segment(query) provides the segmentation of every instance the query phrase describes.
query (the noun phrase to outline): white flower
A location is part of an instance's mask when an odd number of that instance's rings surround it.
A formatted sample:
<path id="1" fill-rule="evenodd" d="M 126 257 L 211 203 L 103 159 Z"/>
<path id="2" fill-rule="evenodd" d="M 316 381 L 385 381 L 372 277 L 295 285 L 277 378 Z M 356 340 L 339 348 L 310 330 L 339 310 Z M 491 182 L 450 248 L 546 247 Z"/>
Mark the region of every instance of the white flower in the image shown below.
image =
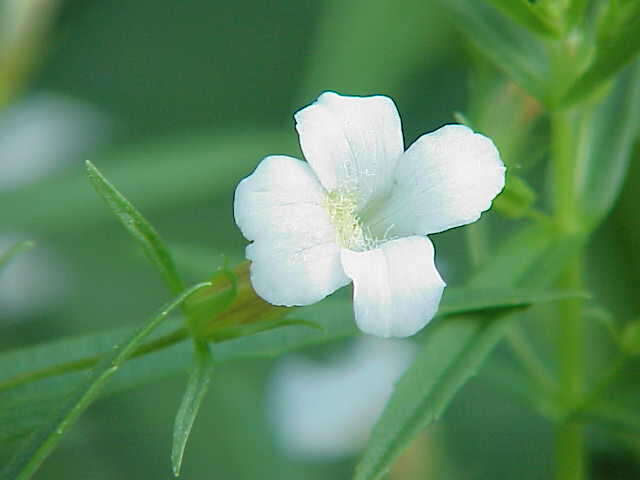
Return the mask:
<path id="1" fill-rule="evenodd" d="M 267 156 L 251 175 L 240 182 L 236 190 L 234 209 L 235 219 L 243 234 L 251 242 L 245 253 L 251 262 L 251 281 L 257 294 L 272 304 L 289 306 L 312 304 L 353 281 L 356 323 L 363 332 L 385 337 L 413 335 L 435 315 L 445 284 L 434 265 L 434 248 L 427 235 L 476 221 L 504 186 L 505 168 L 492 141 L 462 125 L 448 125 L 421 137 L 405 152 L 400 119 L 393 101 L 385 96 L 351 97 L 325 91 L 315 103 L 295 113 L 296 127 L 307 163 L 287 156 Z"/>
<path id="2" fill-rule="evenodd" d="M 408 340 L 382 340 L 371 337 L 364 337 L 357 340 L 345 351 L 323 363 L 297 355 L 288 356 L 278 363 L 270 382 L 268 392 L 268 410 L 279 443 L 290 456 L 319 460 L 339 458 L 359 452 L 366 443 L 372 428 L 382 411 L 393 390 L 393 386 L 410 364 L 415 355 L 415 346 Z"/>

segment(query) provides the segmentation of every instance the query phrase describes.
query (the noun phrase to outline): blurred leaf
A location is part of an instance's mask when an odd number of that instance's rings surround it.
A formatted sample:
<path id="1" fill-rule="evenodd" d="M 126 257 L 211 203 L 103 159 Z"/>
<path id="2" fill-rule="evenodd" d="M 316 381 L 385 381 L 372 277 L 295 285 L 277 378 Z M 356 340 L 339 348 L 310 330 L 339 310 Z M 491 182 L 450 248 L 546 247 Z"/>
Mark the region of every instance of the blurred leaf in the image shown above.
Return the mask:
<path id="1" fill-rule="evenodd" d="M 191 430 L 203 400 L 207 393 L 213 368 L 213 361 L 209 347 L 206 343 L 197 343 L 194 350 L 194 362 L 188 380 L 187 387 L 176 416 L 173 434 L 173 442 L 171 458 L 173 471 L 176 477 L 180 476 L 181 467 L 185 449 Z"/>
<path id="2" fill-rule="evenodd" d="M 549 35 L 554 35 L 559 33 L 559 29 L 557 25 L 546 16 L 544 11 L 540 11 L 537 4 L 526 0 L 487 0 L 487 1 L 519 23 L 531 30 L 541 34 Z"/>
<path id="3" fill-rule="evenodd" d="M 561 103 L 566 107 L 579 102 L 600 87 L 616 73 L 632 61 L 640 51 L 640 5 L 637 3 L 625 12 L 624 18 L 615 22 L 606 21 L 606 28 L 611 30 L 605 35 L 598 35 L 595 57 L 588 68 L 569 89 L 567 94 Z M 611 8 L 615 8 L 612 1 Z"/>
<path id="4" fill-rule="evenodd" d="M 630 355 L 640 355 L 640 320 L 636 320 L 628 324 L 623 331 L 621 337 L 621 346 L 624 352 Z"/>
<path id="5" fill-rule="evenodd" d="M 447 288 L 437 315 L 443 316 L 482 312 L 486 310 L 492 310 L 525 307 L 535 303 L 549 302 L 578 297 L 585 297 L 585 293 L 570 291 L 537 291 L 531 288 L 510 289 L 506 288 Z"/>
<path id="6" fill-rule="evenodd" d="M 476 374 L 481 364 L 505 330 L 507 314 L 503 313 L 494 318 L 463 318 L 442 322 L 428 335 L 422 345 L 417 358 L 396 385 L 393 393 L 382 415 L 373 430 L 366 450 L 356 469 L 355 480 L 372 480 L 381 478 L 388 470 L 397 457 L 419 431 L 439 418 L 455 394 L 470 377 Z"/>
<path id="7" fill-rule="evenodd" d="M 491 62 L 498 68 L 506 72 L 508 76 L 540 101 L 544 101 L 546 93 L 545 79 L 548 75 L 549 67 L 544 48 L 540 41 L 533 35 L 514 24 L 494 8 L 481 1 L 473 0 L 440 0 L 440 4 L 448 11 L 455 26 L 463 32 L 475 50 Z"/>
<path id="8" fill-rule="evenodd" d="M 319 324 L 301 319 L 289 318 L 275 318 L 277 319 L 260 321 L 255 323 L 226 327 L 214 330 L 212 334 L 208 337 L 211 341 L 220 342 L 231 340 L 236 338 L 247 337 L 262 332 L 288 326 L 303 326 L 316 329 L 324 333 L 324 328 Z"/>
<path id="9" fill-rule="evenodd" d="M 638 414 L 637 409 L 626 407 L 618 404 L 611 400 L 603 400 L 589 407 L 589 409 L 583 412 L 583 416 L 590 420 L 594 420 L 606 423 L 612 425 L 618 430 L 629 430 L 640 431 L 640 414 Z"/>
<path id="10" fill-rule="evenodd" d="M 247 132 L 233 132 L 185 137 L 165 138 L 114 151 L 95 159 L 94 163 L 109 165 L 109 179 L 122 190 L 129 192 L 129 200 L 147 214 L 167 207 L 173 208 L 206 199 L 208 203 L 224 195 L 229 198 L 239 180 L 250 174 L 262 157 L 272 153 L 297 153 L 297 138 L 292 128 L 285 131 Z M 0 192 L 0 205 L 16 204 L 21 207 L 3 211 L 3 225 L 17 230 L 61 232 L 85 231 L 111 219 L 111 214 L 91 194 L 84 171 L 79 168 L 70 168 L 55 177 L 49 177 L 14 192 Z"/>
<path id="11" fill-rule="evenodd" d="M 571 0 L 566 16 L 568 21 L 567 31 L 573 27 L 580 24 L 584 19 L 585 11 L 588 5 L 589 0 Z"/>
<path id="12" fill-rule="evenodd" d="M 552 241 L 545 251 L 531 267 L 526 275 L 526 285 L 531 287 L 542 288 L 552 284 L 565 269 L 569 262 L 577 256 L 582 250 L 588 239 L 587 235 L 579 234 L 571 235 L 556 235 L 552 237 Z"/>
<path id="13" fill-rule="evenodd" d="M 56 446 L 63 436 L 79 417 L 97 397 L 105 384 L 119 369 L 134 352 L 140 343 L 177 307 L 191 294 L 209 284 L 203 283 L 194 286 L 186 290 L 174 300 L 163 307 L 160 312 L 141 328 L 134 333 L 132 337 L 122 344 L 114 348 L 95 368 L 91 370 L 85 383 L 71 397 L 55 415 L 47 421 L 44 427 L 29 438 L 2 472 L 3 478 L 25 480 L 31 477 Z"/>
<path id="14" fill-rule="evenodd" d="M 135 208 L 100 172 L 91 162 L 87 161 L 86 165 L 89 178 L 96 191 L 102 197 L 125 228 L 139 242 L 150 261 L 156 265 L 171 291 L 176 294 L 184 289 L 183 283 L 178 273 L 170 253 L 153 227 Z"/>
<path id="15" fill-rule="evenodd" d="M 542 104 L 507 77 L 503 71 L 476 54 L 471 59 L 471 68 L 467 106 L 467 119 L 472 129 L 485 135 L 492 139 L 499 150 L 500 156 L 507 167 L 507 189 L 510 189 L 511 175 L 531 166 L 544 157 L 545 150 L 549 148 L 539 132 L 544 111 Z"/>
<path id="16" fill-rule="evenodd" d="M 394 461 L 417 433 L 440 417 L 457 391 L 477 372 L 485 359 L 506 331 L 508 312 L 522 308 L 535 302 L 533 296 L 524 302 L 515 295 L 513 303 L 504 302 L 503 309 L 496 314 L 487 314 L 441 321 L 434 325 L 431 331 L 427 331 L 418 356 L 398 383 L 382 415 L 375 426 L 363 457 L 356 469 L 355 480 L 372 480 L 381 478 L 392 465 Z M 549 301 L 566 298 L 566 293 L 540 295 L 537 299 L 541 301 Z M 459 291 L 460 296 L 473 304 L 473 299 L 463 291 Z"/>
<path id="17" fill-rule="evenodd" d="M 78 338 L 65 339 L 17 351 L 0 354 L 0 401 L 4 407 L 0 410 L 0 451 L 6 453 L 19 440 L 42 425 L 53 412 L 59 402 L 86 382 L 84 370 L 92 364 L 84 364 L 81 360 L 95 358 L 109 351 L 133 332 L 128 327 Z M 213 348 L 216 363 L 249 358 L 271 358 L 293 350 L 337 340 L 358 334 L 353 318 L 352 299 L 335 295 L 318 304 L 293 310 L 294 317 L 278 324 L 279 328 L 257 332 L 252 330 L 251 335 L 215 344 Z M 119 374 L 113 378 L 106 389 L 107 393 L 122 391 L 184 371 L 188 368 L 190 342 L 184 342 L 128 361 Z M 445 316 L 494 308 L 510 308 L 535 302 L 557 298 L 558 293 L 516 289 L 512 290 L 447 288 L 438 315 Z M 79 371 L 45 378 L 7 390 L 1 387 L 8 379 L 69 362 L 77 362 Z M 167 321 L 149 341 L 155 341 L 159 335 L 166 335 L 182 325 L 179 319 Z M 260 329 L 274 325 L 257 325 Z M 317 325 L 322 329 L 308 328 Z"/>
<path id="18" fill-rule="evenodd" d="M 335 295 L 319 303 L 306 307 L 292 309 L 293 318 L 285 318 L 285 324 L 291 328 L 268 331 L 258 323 L 255 330 L 250 331 L 251 336 L 246 336 L 215 344 L 215 363 L 246 357 L 259 358 L 276 356 L 285 352 L 311 345 L 339 339 L 354 335 L 358 332 L 353 319 L 352 299 Z M 109 351 L 115 345 L 132 333 L 131 328 L 125 327 L 85 336 L 63 339 L 23 349 L 0 354 L 0 392 L 7 390 L 4 382 L 30 372 L 39 371 L 58 364 L 79 363 L 79 369 L 88 368 L 82 364 L 82 359 L 90 359 Z M 499 289 L 447 287 L 436 317 L 477 312 L 488 309 L 525 306 L 535 302 L 550 301 L 576 295 L 576 292 L 550 292 L 520 289 Z M 159 335 L 166 335 L 181 327 L 180 319 L 166 321 L 165 328 L 158 329 Z M 185 366 L 185 362 L 175 362 L 179 369 L 171 369 L 170 373 L 175 373 Z M 265 325 L 269 328 L 284 325 L 275 321 Z M 159 337 L 151 335 L 150 341 L 155 341 Z M 144 360 L 138 358 L 126 365 Z"/>
<path id="19" fill-rule="evenodd" d="M 505 188 L 493 202 L 493 209 L 510 218 L 521 218 L 529 213 L 536 199 L 536 193 L 522 178 L 508 171 L 507 176 L 507 182 Z"/>
<path id="20" fill-rule="evenodd" d="M 56 406 L 86 383 L 86 369 L 91 366 L 91 362 L 87 365 L 82 359 L 92 359 L 109 352 L 133 333 L 132 328 L 127 327 L 75 338 L 68 338 L 32 347 L 0 354 L 0 462 L 16 446 L 16 442 L 41 427 L 56 410 Z M 352 316 L 351 300 L 332 297 L 316 305 L 295 310 L 296 318 L 322 326 L 322 331 L 303 326 L 290 326 L 262 332 L 248 337 L 239 338 L 215 345 L 215 362 L 219 363 L 244 358 L 264 358 L 276 356 L 291 350 L 352 336 L 357 332 Z M 105 393 L 118 392 L 188 370 L 190 355 L 190 342 L 182 342 L 168 348 L 127 361 L 120 373 L 109 382 Z M 4 386 L 9 380 L 31 372 L 47 369 L 54 365 L 64 365 L 73 362 L 78 366 L 78 370 L 28 383 L 7 390 Z M 181 318 L 169 319 L 148 338 L 154 341 L 182 326 Z"/>
<path id="21" fill-rule="evenodd" d="M 17 255 L 21 253 L 29 250 L 35 247 L 35 243 L 29 240 L 25 240 L 17 243 L 12 246 L 6 251 L 0 255 L 0 269 L 6 265 Z"/>
<path id="22" fill-rule="evenodd" d="M 356 471 L 356 480 L 381 478 L 414 435 L 441 415 L 454 395 L 478 369 L 505 332 L 508 325 L 508 310 L 498 310 L 493 316 L 489 313 L 468 318 L 445 320 L 435 324 L 431 333 L 427 331 L 426 338 L 418 358 L 401 379 L 373 431 L 368 446 Z M 543 225 L 536 225 L 515 233 L 503 246 L 489 264 L 472 279 L 471 285 L 477 288 L 488 285 L 503 285 L 507 288 L 519 284 L 539 288 L 548 287 L 572 257 L 568 255 L 557 260 L 545 276 L 539 276 L 533 280 L 529 279 L 530 272 L 537 269 L 541 260 L 559 250 L 564 251 L 565 243 L 558 241 L 558 237 L 550 227 Z M 562 296 L 567 293 L 557 292 Z"/>
<path id="23" fill-rule="evenodd" d="M 399 4 L 393 0 L 354 0 L 347 2 L 340 0 L 324 2 L 325 8 L 309 56 L 310 63 L 306 71 L 302 94 L 295 108 L 316 98 L 319 93 L 325 90 L 332 90 L 352 94 L 368 94 L 392 91 L 416 67 L 435 62 L 441 55 L 441 51 L 448 47 L 447 38 L 451 32 L 442 18 L 442 12 L 434 6 L 432 1 L 410 0 Z"/>
<path id="24" fill-rule="evenodd" d="M 591 320 L 604 329 L 614 344 L 619 345 L 620 339 L 620 335 L 618 327 L 613 315 L 610 311 L 599 305 L 590 305 L 584 309 L 584 315 L 585 319 Z"/>
<path id="25" fill-rule="evenodd" d="M 557 418 L 558 414 L 556 406 L 551 399 L 547 391 L 540 388 L 540 384 L 531 381 L 531 377 L 517 368 L 511 357 L 497 361 L 496 354 L 488 360 L 481 372 L 482 380 L 488 380 L 496 387 L 509 394 L 526 406 L 537 412 L 542 416 L 551 419 Z"/>
<path id="26" fill-rule="evenodd" d="M 594 107 L 593 114 L 580 124 L 580 138 L 584 140 L 579 146 L 577 172 L 577 194 L 583 203 L 582 212 L 589 228 L 596 226 L 609 212 L 618 196 L 623 184 L 629 164 L 633 145 L 638 135 L 638 125 L 640 121 L 640 63 L 636 62 L 621 75 L 606 98 Z"/>
<path id="27" fill-rule="evenodd" d="M 566 236 L 558 233 L 552 225 L 542 224 L 535 224 L 515 232 L 500 245 L 497 255 L 473 276 L 469 285 L 475 288 L 481 288 L 486 285 L 511 287 L 515 286 L 524 286 L 528 288 L 544 289 L 552 285 L 559 275 L 584 244 L 586 237 L 580 234 Z"/>
<path id="28" fill-rule="evenodd" d="M 497 286 L 508 286 L 519 285 L 536 266 L 537 264 L 553 246 L 554 241 L 557 237 L 552 229 L 544 225 L 533 225 L 522 229 L 514 233 L 499 246 L 498 253 L 492 257 L 490 261 L 472 277 L 470 285 L 479 289 L 488 285 Z"/>

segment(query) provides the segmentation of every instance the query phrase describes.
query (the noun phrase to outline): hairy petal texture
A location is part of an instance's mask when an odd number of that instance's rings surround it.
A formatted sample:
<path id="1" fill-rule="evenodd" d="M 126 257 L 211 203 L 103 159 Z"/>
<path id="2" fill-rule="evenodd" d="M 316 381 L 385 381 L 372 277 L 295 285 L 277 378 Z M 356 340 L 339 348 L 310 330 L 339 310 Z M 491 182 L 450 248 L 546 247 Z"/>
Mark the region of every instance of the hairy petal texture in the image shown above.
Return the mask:
<path id="1" fill-rule="evenodd" d="M 403 337 L 412 335 L 425 326 L 436 313 L 445 285 L 434 263 L 434 249 L 430 240 L 424 237 L 414 236 L 385 242 L 380 248 L 362 252 L 343 249 L 341 255 L 344 271 L 354 282 L 354 304 L 356 323 L 361 330 L 367 333 L 383 337 Z"/>
<path id="2" fill-rule="evenodd" d="M 253 241 L 246 249 L 247 258 L 251 261 L 251 281 L 256 292 L 267 301 L 276 305 L 307 305 L 318 301 L 350 281 L 343 271 L 340 260 L 340 249 L 336 243 L 336 232 L 325 207 L 326 193 L 309 166 L 304 162 L 287 156 L 271 156 L 265 158 L 251 175 L 240 182 L 235 192 L 234 213 L 236 222 L 247 239 Z"/>
<path id="3" fill-rule="evenodd" d="M 505 167 L 493 142 L 488 138 L 462 125 L 447 125 L 434 132 L 421 136 L 404 154 L 398 162 L 391 196 L 372 222 L 390 229 L 394 235 L 423 235 L 435 233 L 476 221 L 484 211 L 490 208 L 492 200 L 503 189 L 505 181 Z"/>
<path id="4" fill-rule="evenodd" d="M 400 118 L 394 103 L 390 98 L 383 96 L 360 97 L 342 96 L 332 92 L 324 92 L 315 103 L 295 113 L 296 126 L 304 155 L 327 191 L 346 190 L 358 193 L 358 209 L 363 208 L 368 202 L 385 195 L 390 189 L 396 164 L 404 150 Z"/>

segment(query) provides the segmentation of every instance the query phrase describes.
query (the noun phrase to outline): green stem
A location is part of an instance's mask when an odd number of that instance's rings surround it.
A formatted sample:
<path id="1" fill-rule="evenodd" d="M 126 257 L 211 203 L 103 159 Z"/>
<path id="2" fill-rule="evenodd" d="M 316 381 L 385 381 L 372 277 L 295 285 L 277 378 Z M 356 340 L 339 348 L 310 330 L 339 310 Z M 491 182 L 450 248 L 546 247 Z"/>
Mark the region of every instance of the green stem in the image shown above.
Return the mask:
<path id="1" fill-rule="evenodd" d="M 553 175 L 554 185 L 553 195 L 556 225 L 560 231 L 567 235 L 573 234 L 580 230 L 580 214 L 577 210 L 575 185 L 576 145 L 574 115 L 567 110 L 551 114 Z M 570 409 L 580 402 L 583 391 L 584 361 L 584 329 L 582 319 L 582 302 L 579 298 L 559 302 L 557 319 L 558 359 L 559 380 L 562 387 L 560 398 L 562 406 L 566 409 Z M 580 422 L 566 416 L 557 427 L 556 444 L 557 480 L 582 480 L 585 476 L 585 450 L 583 434 L 583 427 Z M 559 280 L 559 288 L 578 290 L 582 288 L 582 255 L 577 255 Z"/>
<path id="2" fill-rule="evenodd" d="M 28 438 L 19 451 L 2 471 L 0 477 L 21 480 L 26 480 L 30 479 L 42 463 L 55 448 L 65 434 L 74 424 L 79 417 L 97 397 L 109 380 L 135 352 L 141 342 L 157 328 L 169 315 L 174 309 L 180 305 L 192 294 L 203 288 L 210 286 L 211 282 L 204 282 L 189 288 L 163 307 L 158 314 L 153 317 L 141 327 L 127 340 L 101 359 L 100 363 L 94 368 L 89 377 L 64 403 L 50 421 Z"/>
<path id="3" fill-rule="evenodd" d="M 566 300 L 559 305 L 558 328 L 558 344 L 559 376 L 562 387 L 561 396 L 562 405 L 570 409 L 575 405 L 580 403 L 583 392 L 583 385 L 584 367 L 583 363 L 584 351 L 584 330 L 581 315 L 581 300 Z M 585 471 L 583 427 L 580 421 L 567 417 L 561 421 L 557 428 L 557 480 L 579 480 L 585 478 Z M 576 259 L 560 280 L 560 288 L 580 289 L 581 285 L 581 276 L 580 259 Z"/>

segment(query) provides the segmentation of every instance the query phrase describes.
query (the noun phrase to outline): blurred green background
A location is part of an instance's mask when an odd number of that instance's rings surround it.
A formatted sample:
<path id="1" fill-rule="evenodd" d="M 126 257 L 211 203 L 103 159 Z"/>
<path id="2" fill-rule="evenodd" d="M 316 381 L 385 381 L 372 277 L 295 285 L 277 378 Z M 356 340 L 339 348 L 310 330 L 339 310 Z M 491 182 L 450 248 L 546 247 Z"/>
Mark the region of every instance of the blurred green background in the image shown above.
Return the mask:
<path id="1" fill-rule="evenodd" d="M 159 279 L 85 179 L 82 161 L 90 158 L 152 222 L 177 253 L 179 263 L 191 279 L 202 279 L 218 265 L 222 254 L 241 260 L 245 243 L 234 224 L 232 214 L 233 189 L 240 178 L 249 174 L 263 156 L 277 152 L 299 155 L 292 113 L 312 101 L 325 89 L 353 95 L 384 94 L 394 98 L 402 117 L 407 145 L 421 134 L 453 121 L 453 111 L 466 111 L 471 61 L 445 15 L 433 1 L 290 1 L 242 0 L 235 2 L 142 0 L 123 2 L 71 0 L 59 4 L 35 69 L 18 97 L 0 113 L 0 127 L 17 135 L 16 124 L 30 133 L 23 142 L 43 145 L 41 157 L 60 147 L 14 118 L 36 99 L 54 99 L 83 112 L 68 136 L 76 140 L 66 157 L 47 167 L 46 177 L 0 184 L 0 231 L 9 238 L 37 240 L 38 248 L 25 256 L 33 265 L 0 273 L 0 285 L 22 293 L 22 302 L 0 296 L 6 307 L 0 306 L 0 349 L 4 350 L 61 337 L 138 323 L 169 298 Z M 349 478 L 356 458 L 312 461 L 287 454 L 275 440 L 267 411 L 266 393 L 275 361 L 245 361 L 220 367 L 187 449 L 184 479 L 302 479 Z M 465 387 L 439 426 L 415 444 L 412 455 L 428 466 L 413 467 L 419 477 L 397 473 L 391 478 L 522 479 L 550 478 L 553 464 L 551 428 L 481 376 Z M 99 401 L 86 414 L 36 476 L 41 479 L 170 478 L 170 441 L 174 415 L 186 380 L 177 376 Z M 590 280 L 599 297 L 615 307 L 617 315 L 629 317 L 640 312 L 640 252 L 640 217 L 637 213 L 640 165 L 636 162 L 615 213 L 599 231 L 590 255 Z M 594 473 L 608 472 L 599 478 L 639 478 L 636 438 L 614 445 L 592 432 Z M 436 236 L 439 265 L 449 284 L 460 283 L 468 268 L 461 231 Z M 41 100 L 36 113 L 55 125 L 69 121 L 70 113 Z M 0 177 L 14 167 L 7 151 L 0 151 Z M 490 215 L 487 220 L 499 233 L 509 228 Z M 305 353 L 319 359 L 340 346 Z M 505 355 L 500 350 L 486 369 Z M 43 296 L 43 301 L 30 301 L 31 294 Z"/>

